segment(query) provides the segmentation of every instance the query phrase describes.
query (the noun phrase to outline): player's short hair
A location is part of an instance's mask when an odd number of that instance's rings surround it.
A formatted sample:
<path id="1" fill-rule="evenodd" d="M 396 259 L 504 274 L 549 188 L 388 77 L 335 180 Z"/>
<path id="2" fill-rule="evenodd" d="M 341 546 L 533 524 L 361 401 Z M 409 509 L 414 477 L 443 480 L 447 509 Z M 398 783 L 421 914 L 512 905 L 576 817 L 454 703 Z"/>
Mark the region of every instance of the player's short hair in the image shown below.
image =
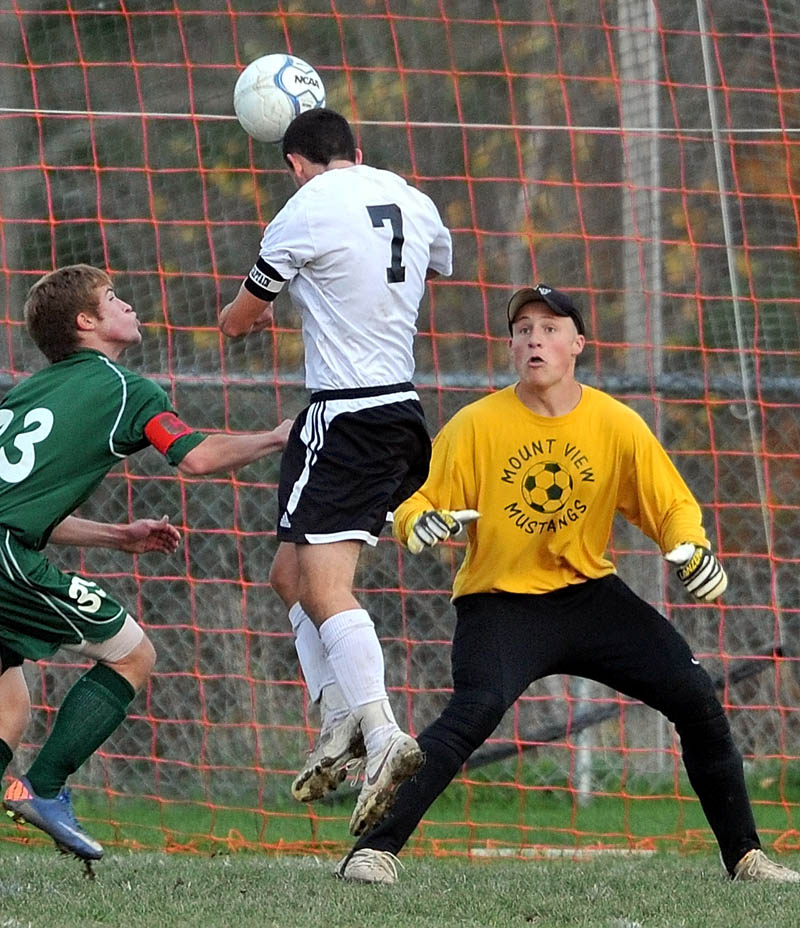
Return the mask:
<path id="1" fill-rule="evenodd" d="M 61 267 L 45 275 L 32 285 L 28 293 L 24 308 L 25 323 L 31 337 L 38 347 L 51 363 L 62 360 L 79 349 L 80 342 L 76 320 L 79 313 L 84 312 L 97 315 L 99 306 L 98 287 L 113 285 L 106 271 L 84 264 Z"/>
<path id="2" fill-rule="evenodd" d="M 356 161 L 356 144 L 354 135 L 348 121 L 338 113 L 326 108 L 315 108 L 304 112 L 295 117 L 289 125 L 282 139 L 282 150 L 284 161 L 291 154 L 300 154 L 314 164 L 326 165 L 336 160 Z"/>

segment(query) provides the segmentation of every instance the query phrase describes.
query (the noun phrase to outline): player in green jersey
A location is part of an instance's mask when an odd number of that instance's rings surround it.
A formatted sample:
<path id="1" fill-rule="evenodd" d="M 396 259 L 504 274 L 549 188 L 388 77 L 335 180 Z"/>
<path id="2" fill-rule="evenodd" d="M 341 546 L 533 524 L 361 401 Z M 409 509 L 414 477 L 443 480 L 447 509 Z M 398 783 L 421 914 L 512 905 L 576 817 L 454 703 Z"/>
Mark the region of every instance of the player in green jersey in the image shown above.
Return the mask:
<path id="1" fill-rule="evenodd" d="M 65 782 L 124 720 L 130 701 L 149 678 L 156 658 L 153 646 L 135 619 L 97 582 L 58 570 L 41 552 L 47 543 L 108 547 L 138 553 L 175 551 L 181 536 L 167 520 L 144 519 L 114 526 L 72 516 L 73 511 L 90 496 L 114 465 L 151 444 L 183 474 L 196 476 L 237 468 L 284 448 L 292 423 L 288 419 L 269 432 L 202 434 L 181 421 L 162 387 L 117 364 L 124 349 L 141 341 L 140 322 L 130 305 L 117 296 L 107 273 L 83 264 L 53 270 L 32 286 L 25 305 L 25 321 L 31 336 L 51 364 L 12 388 L 0 404 L 0 777 L 5 771 L 29 721 L 30 699 L 21 666 L 24 659 L 41 660 L 64 648 L 95 663 L 66 694 L 48 738 L 27 772 L 9 786 L 2 803 L 11 817 L 34 824 L 52 837 L 58 846 L 88 862 L 102 857 L 103 849 L 76 821 Z"/>

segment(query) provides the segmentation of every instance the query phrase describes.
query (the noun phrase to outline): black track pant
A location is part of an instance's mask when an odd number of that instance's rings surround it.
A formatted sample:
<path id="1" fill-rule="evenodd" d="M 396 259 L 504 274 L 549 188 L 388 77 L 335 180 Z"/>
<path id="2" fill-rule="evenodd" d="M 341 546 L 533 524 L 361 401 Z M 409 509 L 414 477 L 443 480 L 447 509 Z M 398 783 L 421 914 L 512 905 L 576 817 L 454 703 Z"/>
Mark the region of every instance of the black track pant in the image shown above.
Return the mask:
<path id="1" fill-rule="evenodd" d="M 724 863 L 729 872 L 747 851 L 760 846 L 743 775 L 741 755 L 732 740 L 729 725 L 708 673 L 695 661 L 687 643 L 662 615 L 633 593 L 617 576 L 611 576 L 541 595 L 489 594 L 464 595 L 455 601 L 457 620 L 452 647 L 453 695 L 443 712 L 417 739 L 427 758 L 421 771 L 398 789 L 396 802 L 386 818 L 356 843 L 354 849 L 367 847 L 399 853 L 430 805 L 454 778 L 467 758 L 493 733 L 506 711 L 532 682 L 550 674 L 569 674 L 592 679 L 662 712 L 676 727 L 688 776 L 718 842 Z"/>

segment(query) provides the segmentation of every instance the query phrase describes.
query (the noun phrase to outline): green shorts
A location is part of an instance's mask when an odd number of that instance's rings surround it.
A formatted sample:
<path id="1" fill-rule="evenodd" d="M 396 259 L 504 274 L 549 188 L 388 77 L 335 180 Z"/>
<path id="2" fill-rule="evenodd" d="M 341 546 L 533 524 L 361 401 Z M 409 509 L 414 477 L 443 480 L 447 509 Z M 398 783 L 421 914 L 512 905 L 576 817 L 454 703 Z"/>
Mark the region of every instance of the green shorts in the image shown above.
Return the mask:
<path id="1" fill-rule="evenodd" d="M 42 553 L 22 546 L 6 528 L 0 528 L 0 642 L 20 656 L 33 660 L 49 657 L 62 647 L 80 645 L 86 642 L 103 642 L 117 634 L 126 620 L 127 611 L 93 581 L 76 574 L 63 572 L 51 564 Z"/>

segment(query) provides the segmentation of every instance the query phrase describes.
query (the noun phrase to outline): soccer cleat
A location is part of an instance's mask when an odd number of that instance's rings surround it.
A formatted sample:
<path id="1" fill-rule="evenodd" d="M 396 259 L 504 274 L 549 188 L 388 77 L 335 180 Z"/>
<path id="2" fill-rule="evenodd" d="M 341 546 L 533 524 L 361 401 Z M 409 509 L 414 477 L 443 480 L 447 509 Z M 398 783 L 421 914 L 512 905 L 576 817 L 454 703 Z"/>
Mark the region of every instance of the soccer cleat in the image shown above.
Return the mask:
<path id="1" fill-rule="evenodd" d="M 800 873 L 780 864 L 776 863 L 769 859 L 761 849 L 752 849 L 744 855 L 734 868 L 733 881 L 752 881 L 790 883 L 800 882 Z"/>
<path id="2" fill-rule="evenodd" d="M 310 753 L 303 768 L 296 776 L 291 786 L 292 795 L 297 801 L 306 802 L 319 800 L 335 789 L 346 777 L 348 764 L 355 759 L 363 757 L 365 753 L 364 743 L 358 720 L 352 714 L 322 730 L 314 747 Z"/>
<path id="3" fill-rule="evenodd" d="M 374 757 L 367 757 L 363 782 L 350 823 L 350 833 L 356 836 L 363 834 L 384 817 L 393 803 L 397 787 L 416 773 L 424 764 L 424 755 L 414 738 L 398 730 L 388 741 L 382 750 Z"/>
<path id="4" fill-rule="evenodd" d="M 73 854 L 85 861 L 98 860 L 103 856 L 103 847 L 87 834 L 75 818 L 68 789 L 63 788 L 56 798 L 44 798 L 36 796 L 26 776 L 13 781 L 7 790 L 3 799 L 3 804 L 8 816 L 18 823 L 27 823 L 39 828 L 50 836 L 61 851 Z"/>
<path id="5" fill-rule="evenodd" d="M 397 865 L 402 866 L 396 856 L 386 851 L 368 848 L 364 848 L 354 851 L 339 862 L 335 869 L 335 875 L 341 879 L 365 883 L 395 884 L 398 880 Z"/>

